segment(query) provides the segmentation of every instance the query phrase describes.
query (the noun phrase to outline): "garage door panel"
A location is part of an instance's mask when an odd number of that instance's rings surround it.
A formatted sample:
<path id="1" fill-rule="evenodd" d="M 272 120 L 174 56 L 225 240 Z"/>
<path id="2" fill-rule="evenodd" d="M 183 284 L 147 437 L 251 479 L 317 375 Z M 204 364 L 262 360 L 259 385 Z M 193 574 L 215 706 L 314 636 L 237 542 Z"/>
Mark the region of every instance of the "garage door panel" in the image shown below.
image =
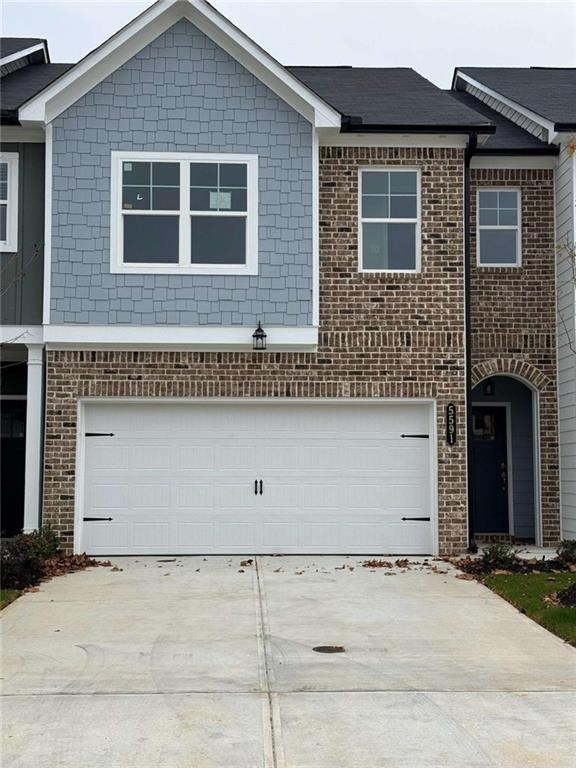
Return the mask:
<path id="1" fill-rule="evenodd" d="M 137 509 L 166 509 L 170 507 L 171 485 L 167 483 L 159 485 L 149 483 L 145 484 L 133 484 L 130 489 L 130 507 Z"/>
<path id="2" fill-rule="evenodd" d="M 83 515 L 110 516 L 113 521 L 84 525 L 81 548 L 96 554 L 235 552 L 352 552 L 429 553 L 432 549 L 431 523 L 412 525 L 401 517 L 431 517 L 430 440 L 400 437 L 404 434 L 428 434 L 430 408 L 424 405 L 354 404 L 274 404 L 179 403 L 167 402 L 144 404 L 115 403 L 86 408 L 87 431 L 115 433 L 113 438 L 86 438 L 84 501 Z M 263 481 L 263 494 L 254 492 L 254 480 Z"/>
<path id="3" fill-rule="evenodd" d="M 89 491 L 87 494 L 86 502 L 88 510 L 130 508 L 130 484 L 102 483 L 95 482 L 89 486 Z"/>

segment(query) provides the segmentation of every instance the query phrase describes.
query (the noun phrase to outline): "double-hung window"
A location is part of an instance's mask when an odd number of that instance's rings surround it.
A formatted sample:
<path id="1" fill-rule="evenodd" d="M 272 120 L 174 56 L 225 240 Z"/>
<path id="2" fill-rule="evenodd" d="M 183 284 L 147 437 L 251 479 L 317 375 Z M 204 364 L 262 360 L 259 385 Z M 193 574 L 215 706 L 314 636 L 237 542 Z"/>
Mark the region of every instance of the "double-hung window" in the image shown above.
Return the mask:
<path id="1" fill-rule="evenodd" d="M 7 252 L 17 252 L 18 246 L 18 153 L 0 153 L 0 251 Z"/>
<path id="2" fill-rule="evenodd" d="M 125 273 L 196 274 L 256 274 L 258 238 L 257 157 L 253 155 L 226 155 L 182 153 L 119 153 L 113 153 L 112 194 L 112 271 Z"/>
<path id="3" fill-rule="evenodd" d="M 477 262 L 479 266 L 521 266 L 521 200 L 520 191 L 515 189 L 503 189 L 485 188 L 478 191 L 478 199 L 477 214 L 478 218 L 477 239 Z"/>
<path id="4" fill-rule="evenodd" d="M 373 168 L 360 171 L 360 213 L 359 254 L 360 270 L 366 272 L 390 271 L 399 272 L 418 272 L 420 268 L 420 184 L 419 171 L 415 169 Z"/>

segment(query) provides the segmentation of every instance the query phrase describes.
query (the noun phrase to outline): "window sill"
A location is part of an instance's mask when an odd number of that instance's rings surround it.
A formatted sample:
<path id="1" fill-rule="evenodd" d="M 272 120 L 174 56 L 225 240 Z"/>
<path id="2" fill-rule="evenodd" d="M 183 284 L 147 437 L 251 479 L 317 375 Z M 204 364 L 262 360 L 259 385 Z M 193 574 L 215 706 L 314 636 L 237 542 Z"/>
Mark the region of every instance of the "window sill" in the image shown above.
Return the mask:
<path id="1" fill-rule="evenodd" d="M 131 265 L 115 265 L 111 265 L 110 274 L 161 275 L 205 275 L 242 276 L 240 275 L 253 276 L 258 274 L 258 265 L 196 265 L 189 267 L 184 267 L 175 264 L 171 265 L 163 265 L 159 264 L 151 265 L 143 265 L 139 264 Z"/>

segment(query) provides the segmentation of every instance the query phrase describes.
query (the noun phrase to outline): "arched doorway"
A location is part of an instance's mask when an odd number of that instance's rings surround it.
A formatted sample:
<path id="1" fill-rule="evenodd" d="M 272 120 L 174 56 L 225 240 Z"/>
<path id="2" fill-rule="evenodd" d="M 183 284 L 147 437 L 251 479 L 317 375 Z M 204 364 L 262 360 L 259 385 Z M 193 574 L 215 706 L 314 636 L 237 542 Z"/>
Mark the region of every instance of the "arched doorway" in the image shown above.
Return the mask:
<path id="1" fill-rule="evenodd" d="M 493 375 L 477 384 L 472 391 L 472 420 L 471 439 L 472 455 L 471 492 L 471 520 L 474 536 L 480 540 L 507 540 L 530 543 L 540 542 L 538 483 L 537 391 L 523 381 L 511 375 Z"/>

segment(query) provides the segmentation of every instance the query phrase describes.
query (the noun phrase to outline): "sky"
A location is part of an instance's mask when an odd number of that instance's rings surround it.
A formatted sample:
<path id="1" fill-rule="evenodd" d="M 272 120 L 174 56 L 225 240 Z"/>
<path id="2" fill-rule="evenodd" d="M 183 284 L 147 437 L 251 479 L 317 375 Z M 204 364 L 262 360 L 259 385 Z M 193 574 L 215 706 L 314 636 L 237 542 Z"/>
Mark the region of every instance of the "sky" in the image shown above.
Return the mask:
<path id="1" fill-rule="evenodd" d="M 576 66 L 576 0 L 393 0 L 212 0 L 212 4 L 277 59 L 287 65 L 334 65 L 412 67 L 440 87 L 449 88 L 454 66 Z M 52 62 L 75 62 L 152 4 L 151 0 L 0 0 L 0 16 L 2 36 L 48 38 Z"/>

